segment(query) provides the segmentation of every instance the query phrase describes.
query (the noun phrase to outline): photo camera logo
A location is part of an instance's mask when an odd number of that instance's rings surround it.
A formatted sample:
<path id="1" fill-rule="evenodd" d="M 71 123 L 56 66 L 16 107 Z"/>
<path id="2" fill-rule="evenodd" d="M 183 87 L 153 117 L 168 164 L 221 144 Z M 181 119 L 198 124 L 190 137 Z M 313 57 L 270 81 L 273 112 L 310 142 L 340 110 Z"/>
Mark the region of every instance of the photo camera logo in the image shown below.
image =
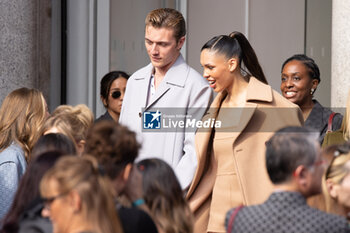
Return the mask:
<path id="1" fill-rule="evenodd" d="M 160 113 L 158 109 L 156 112 L 152 111 L 146 112 L 143 113 L 143 128 L 146 129 L 160 129 L 161 127 L 161 111 Z"/>

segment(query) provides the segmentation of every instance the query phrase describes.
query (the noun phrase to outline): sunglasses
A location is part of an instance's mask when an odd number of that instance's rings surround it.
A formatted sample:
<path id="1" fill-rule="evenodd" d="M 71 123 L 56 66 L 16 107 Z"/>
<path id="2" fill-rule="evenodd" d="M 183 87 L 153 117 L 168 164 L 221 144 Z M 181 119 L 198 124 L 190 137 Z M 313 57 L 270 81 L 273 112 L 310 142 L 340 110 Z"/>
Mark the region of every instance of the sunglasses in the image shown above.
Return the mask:
<path id="1" fill-rule="evenodd" d="M 69 193 L 67 192 L 51 197 L 47 198 L 41 198 L 44 205 L 44 207 L 45 209 L 50 210 L 50 207 L 53 202 L 54 201 L 59 198 L 61 198 Z"/>
<path id="2" fill-rule="evenodd" d="M 120 98 L 121 94 L 121 92 L 117 90 L 118 91 L 113 91 L 111 95 L 113 99 L 117 99 Z"/>

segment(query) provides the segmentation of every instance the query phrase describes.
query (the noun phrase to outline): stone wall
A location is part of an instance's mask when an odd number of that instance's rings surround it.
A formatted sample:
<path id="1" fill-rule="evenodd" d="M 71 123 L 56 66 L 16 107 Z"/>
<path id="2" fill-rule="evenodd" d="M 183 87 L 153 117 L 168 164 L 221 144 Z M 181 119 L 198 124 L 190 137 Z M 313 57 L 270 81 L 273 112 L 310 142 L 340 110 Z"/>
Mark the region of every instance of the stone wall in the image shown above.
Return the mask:
<path id="1" fill-rule="evenodd" d="M 50 52 L 51 18 L 51 1 L 47 0 L 0 0 L 0 91 L 0 103 L 4 99 L 7 94 L 13 90 L 22 87 L 36 88 L 42 91 L 48 101 L 49 86 L 50 78 Z"/>
<path id="2" fill-rule="evenodd" d="M 350 90 L 350 43 L 350 0 L 339 0 L 333 1 L 333 5 L 332 26 L 332 79 L 331 88 L 332 92 L 331 99 L 332 107 L 344 108 L 346 104 L 347 97 Z"/>

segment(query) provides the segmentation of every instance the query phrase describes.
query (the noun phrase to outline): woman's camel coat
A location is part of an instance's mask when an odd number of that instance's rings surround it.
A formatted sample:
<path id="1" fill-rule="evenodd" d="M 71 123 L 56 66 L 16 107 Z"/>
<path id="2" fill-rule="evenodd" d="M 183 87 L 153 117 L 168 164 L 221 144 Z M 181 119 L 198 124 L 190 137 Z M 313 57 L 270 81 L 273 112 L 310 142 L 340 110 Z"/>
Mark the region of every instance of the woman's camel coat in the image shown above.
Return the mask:
<path id="1" fill-rule="evenodd" d="M 277 129 L 287 126 L 300 126 L 303 122 L 302 114 L 298 106 L 288 101 L 269 86 L 252 77 L 249 82 L 248 87 L 245 108 L 233 110 L 240 114 L 230 114 L 234 117 L 224 118 L 225 121 L 234 122 L 229 129 L 217 129 L 215 135 L 213 130 L 203 131 L 198 131 L 196 135 L 196 147 L 198 166 L 194 178 L 187 194 L 187 198 L 195 217 L 195 233 L 214 232 L 225 232 L 224 222 L 227 211 L 232 208 L 241 204 L 248 205 L 259 204 L 266 200 L 273 188 L 268 176 L 265 165 L 265 143 Z M 209 111 L 203 120 L 210 118 L 217 118 L 218 110 L 227 93 L 219 93 L 212 104 Z M 212 146 L 215 139 L 228 143 L 232 142 L 232 150 L 215 150 L 220 152 L 214 157 Z M 221 170 L 216 169 L 219 162 Z M 224 133 L 219 130 L 224 130 Z"/>

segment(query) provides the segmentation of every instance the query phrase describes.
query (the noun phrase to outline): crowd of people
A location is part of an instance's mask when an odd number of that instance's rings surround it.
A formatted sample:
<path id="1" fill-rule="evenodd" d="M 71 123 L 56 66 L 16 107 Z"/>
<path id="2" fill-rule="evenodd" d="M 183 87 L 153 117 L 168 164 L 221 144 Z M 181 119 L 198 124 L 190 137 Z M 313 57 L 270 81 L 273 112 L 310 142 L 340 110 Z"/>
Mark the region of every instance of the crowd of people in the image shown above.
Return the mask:
<path id="1" fill-rule="evenodd" d="M 235 31 L 227 35 L 214 36 L 203 45 L 199 59 L 204 71 L 202 76 L 186 63 L 180 52 L 185 41 L 186 25 L 182 14 L 174 9 L 162 8 L 150 12 L 145 19 L 145 45 L 151 63 L 130 76 L 122 71 L 112 71 L 101 78 L 100 95 L 106 112 L 97 119 L 86 105 L 61 105 L 49 114 L 45 99 L 39 90 L 27 88 L 16 89 L 6 96 L 0 108 L 0 232 L 9 233 L 21 232 L 38 233 L 130 233 L 145 232 L 149 233 L 276 232 L 350 232 L 350 91 L 344 117 L 319 103 L 313 96 L 321 80 L 319 68 L 313 59 L 303 54 L 296 54 L 286 59 L 281 68 L 281 95 L 270 87 L 252 45 L 242 33 Z M 180 123 L 194 119 L 203 123 L 209 120 L 215 123 L 203 128 L 199 124 L 180 126 L 166 131 L 161 128 L 161 111 L 172 112 Z M 152 115 L 146 125 L 147 114 Z"/>

